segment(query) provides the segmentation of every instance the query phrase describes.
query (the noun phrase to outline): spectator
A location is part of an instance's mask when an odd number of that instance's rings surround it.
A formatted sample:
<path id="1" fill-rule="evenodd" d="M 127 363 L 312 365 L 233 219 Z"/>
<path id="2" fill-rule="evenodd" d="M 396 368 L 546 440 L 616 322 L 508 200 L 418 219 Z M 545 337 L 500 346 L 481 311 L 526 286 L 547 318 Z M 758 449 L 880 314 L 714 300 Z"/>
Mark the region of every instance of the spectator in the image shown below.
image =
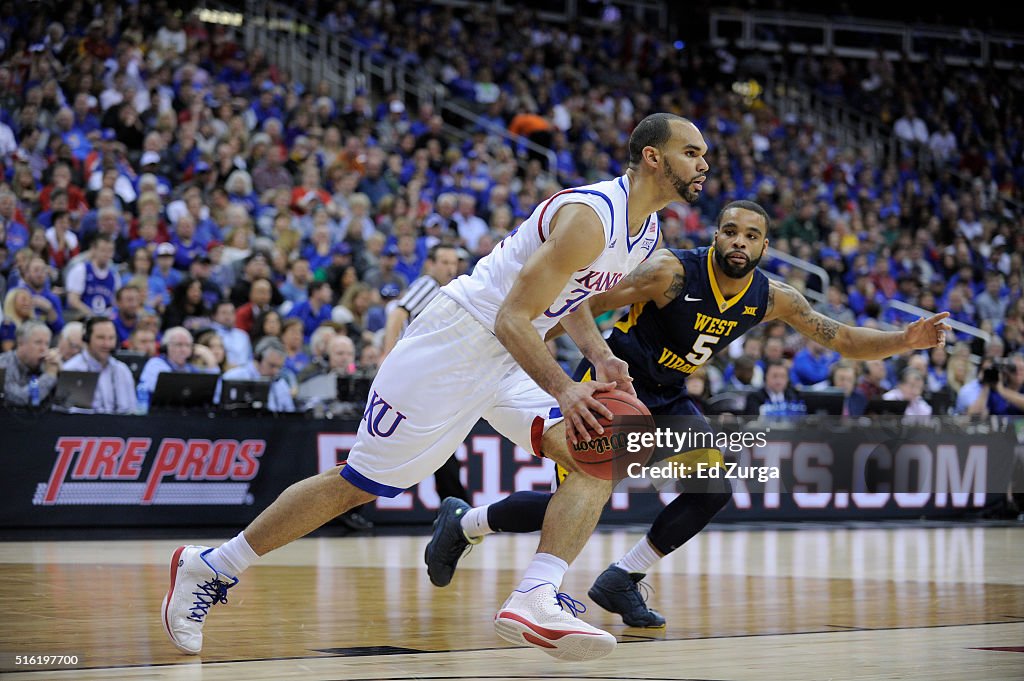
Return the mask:
<path id="1" fill-rule="evenodd" d="M 141 353 L 149 357 L 155 357 L 158 353 L 157 349 L 156 334 L 153 330 L 142 324 L 140 314 L 140 322 L 132 332 L 124 346 L 127 350 Z"/>
<path id="2" fill-rule="evenodd" d="M 900 373 L 900 380 L 896 388 L 888 391 L 881 396 L 883 400 L 906 400 L 908 404 L 904 413 L 908 416 L 931 416 L 932 408 L 923 398 L 923 393 L 925 382 L 925 375 L 919 370 L 912 367 L 907 367 Z"/>
<path id="3" fill-rule="evenodd" d="M 864 370 L 860 381 L 857 387 L 857 391 L 864 396 L 867 401 L 881 399 L 883 394 L 889 389 L 890 385 L 887 378 L 887 369 L 884 360 L 869 360 L 864 363 Z"/>
<path id="4" fill-rule="evenodd" d="M 81 352 L 65 362 L 62 367 L 63 370 L 96 372 L 100 374 L 95 391 L 91 413 L 130 414 L 135 412 L 137 407 L 134 378 L 128 366 L 111 356 L 117 345 L 116 329 L 112 320 L 101 317 L 91 317 L 86 320 L 82 339 L 84 346 Z"/>
<path id="5" fill-rule="evenodd" d="M 856 325 L 856 317 L 853 311 L 844 303 L 845 297 L 841 288 L 837 284 L 833 284 L 828 287 L 825 301 L 815 305 L 814 309 L 828 317 L 838 322 L 850 325 Z"/>
<path id="6" fill-rule="evenodd" d="M 328 349 L 330 341 L 338 333 L 333 325 L 326 325 L 318 327 L 313 333 L 309 345 L 311 360 L 310 364 L 297 376 L 300 384 L 311 377 L 328 371 Z"/>
<path id="7" fill-rule="evenodd" d="M 855 417 L 864 415 L 867 401 L 865 397 L 854 389 L 857 384 L 857 363 L 847 360 L 841 360 L 831 367 L 830 383 L 833 387 L 842 390 L 844 397 L 842 415 Z"/>
<path id="8" fill-rule="evenodd" d="M 50 288 L 48 279 L 49 275 L 49 268 L 41 257 L 33 257 L 29 262 L 21 286 L 25 287 L 31 295 L 34 311 L 33 316 L 40 319 L 44 319 L 53 333 L 59 333 L 64 326 L 63 311 L 60 299 Z"/>
<path id="9" fill-rule="evenodd" d="M 297 377 L 311 362 L 311 358 L 305 351 L 302 321 L 296 318 L 288 318 L 283 320 L 281 326 L 280 339 L 286 351 L 285 369 L 290 372 L 292 378 L 297 384 Z"/>
<path id="10" fill-rule="evenodd" d="M 60 357 L 62 363 L 67 361 L 81 352 L 84 347 L 83 339 L 84 325 L 78 321 L 73 321 L 65 325 L 61 332 L 57 346 Z"/>
<path id="11" fill-rule="evenodd" d="M 199 333 L 195 340 L 196 347 L 202 346 L 210 350 L 208 355 L 195 355 L 192 361 L 200 370 L 220 374 L 231 368 L 227 361 L 225 346 L 219 334 L 212 328 Z"/>
<path id="12" fill-rule="evenodd" d="M 234 325 L 236 313 L 234 304 L 229 301 L 222 300 L 215 307 L 211 326 L 217 333 L 224 344 L 227 364 L 233 367 L 244 365 L 252 359 L 252 345 L 249 334 Z"/>
<path id="13" fill-rule="evenodd" d="M 107 313 L 114 305 L 115 293 L 121 286 L 120 276 L 113 267 L 114 241 L 105 235 L 98 235 L 91 246 L 88 258 L 71 267 L 67 274 L 66 281 L 68 308 L 75 311 L 78 316 L 87 316 Z"/>
<path id="14" fill-rule="evenodd" d="M 284 166 L 284 162 L 286 158 L 284 148 L 274 145 L 269 148 L 265 157 L 254 169 L 252 177 L 254 189 L 258 195 L 262 195 L 269 190 L 283 190 L 291 191 L 293 184 L 293 178 Z"/>
<path id="15" fill-rule="evenodd" d="M 163 346 L 167 355 L 151 357 L 146 363 L 139 378 L 139 386 L 143 387 L 151 394 L 155 389 L 159 374 L 167 372 L 192 373 L 197 373 L 201 372 L 200 368 L 190 362 L 193 355 L 193 349 L 194 345 L 192 335 L 185 327 L 176 326 L 165 330 L 163 337 Z"/>
<path id="16" fill-rule="evenodd" d="M 301 257 L 292 261 L 289 265 L 286 280 L 279 289 L 285 300 L 295 305 L 308 299 L 308 287 L 313 281 L 313 274 L 308 260 Z"/>
<path id="17" fill-rule="evenodd" d="M 897 138 L 915 150 L 929 142 L 929 132 L 926 124 L 917 114 L 914 106 L 908 106 L 905 110 L 903 116 L 896 120 L 893 130 Z"/>
<path id="18" fill-rule="evenodd" d="M 332 302 L 333 292 L 330 285 L 325 281 L 313 281 L 308 285 L 307 300 L 294 305 L 286 316 L 296 318 L 302 323 L 304 341 L 308 342 L 314 330 L 321 325 L 331 321 Z"/>
<path id="19" fill-rule="evenodd" d="M 251 341 L 254 346 L 261 339 L 268 336 L 280 338 L 283 330 L 283 318 L 277 310 L 270 309 L 257 316 L 254 322 L 252 330 L 249 335 Z"/>
<path id="20" fill-rule="evenodd" d="M 997 271 L 988 271 L 985 277 L 985 290 L 974 299 L 974 307 L 976 316 L 979 323 L 989 320 L 996 321 L 1004 319 L 1009 306 L 1009 300 L 1002 294 L 1003 284 L 1003 275 Z"/>
<path id="21" fill-rule="evenodd" d="M 1015 354 L 1005 361 L 994 363 L 990 374 L 995 374 L 994 378 L 983 371 L 980 383 L 981 388 L 976 399 L 967 410 L 967 414 L 985 416 L 993 415 L 1006 416 L 1017 416 L 1024 415 L 1024 355 Z"/>
<path id="22" fill-rule="evenodd" d="M 265 278 L 257 278 L 251 284 L 248 295 L 248 302 L 237 309 L 235 316 L 235 327 L 251 335 L 254 325 L 255 319 L 261 314 L 271 309 L 271 305 L 273 290 L 270 280 Z"/>
<path id="23" fill-rule="evenodd" d="M 751 391 L 763 384 L 763 373 L 759 385 L 755 385 L 755 371 L 759 371 L 754 359 L 747 355 L 742 355 L 733 362 L 731 374 L 727 371 L 723 377 L 726 382 L 722 389 L 726 391 Z"/>
<path id="24" fill-rule="evenodd" d="M 763 389 L 747 394 L 744 413 L 751 415 L 758 415 L 770 418 L 799 416 L 806 413 L 806 405 L 799 397 L 795 390 L 789 385 L 789 370 L 785 363 L 780 361 L 769 361 L 765 368 L 765 381 Z"/>
<path id="25" fill-rule="evenodd" d="M 210 311 L 206 306 L 203 295 L 202 282 L 189 277 L 180 282 L 174 289 L 171 301 L 163 312 L 161 328 L 164 331 L 172 327 L 181 326 L 193 330 L 208 327 L 211 321 Z"/>
<path id="26" fill-rule="evenodd" d="M 44 323 L 36 320 L 29 320 L 19 326 L 16 338 L 16 349 L 0 353 L 0 368 L 5 370 L 4 386 L 5 404 L 15 406 L 38 406 L 47 402 L 56 384 L 57 376 L 61 363 L 59 350 L 49 348 L 52 333 Z M 35 381 L 35 389 L 31 386 Z"/>
<path id="27" fill-rule="evenodd" d="M 202 256 L 206 256 L 206 247 L 195 239 L 196 225 L 190 213 L 181 216 L 175 226 L 175 232 L 169 241 L 175 247 L 174 256 L 174 268 L 183 272 L 189 271 L 192 262 Z"/>
<path id="28" fill-rule="evenodd" d="M 792 382 L 798 386 L 811 387 L 825 382 L 829 376 L 829 369 L 839 358 L 838 354 L 813 341 L 808 341 L 806 347 L 795 355 L 791 374 Z"/>
<path id="29" fill-rule="evenodd" d="M 117 304 L 112 317 L 117 331 L 118 345 L 123 345 L 137 326 L 139 314 L 142 309 L 142 293 L 135 284 L 127 284 L 116 291 L 116 299 Z"/>
<path id="30" fill-rule="evenodd" d="M 253 361 L 226 371 L 218 384 L 215 400 L 219 405 L 223 381 L 232 380 L 264 380 L 272 382 L 267 407 L 272 412 L 294 412 L 295 407 L 287 381 L 281 377 L 286 358 L 285 348 L 278 338 L 268 337 L 261 340 L 254 348 Z"/>
<path id="31" fill-rule="evenodd" d="M 3 321 L 0 325 L 0 352 L 10 351 L 15 347 L 17 329 L 26 322 L 34 318 L 34 313 L 31 295 L 27 289 L 18 287 L 10 290 L 4 298 L 3 311 Z"/>
<path id="32" fill-rule="evenodd" d="M 469 194 L 461 194 L 458 199 L 458 208 L 453 217 L 456 224 L 457 233 L 461 244 L 470 251 L 476 251 L 481 238 L 489 232 L 488 224 L 476 214 L 476 198 Z"/>
<path id="33" fill-rule="evenodd" d="M 61 269 L 68 265 L 73 258 L 78 255 L 80 251 L 78 237 L 71 230 L 71 221 L 70 214 L 65 211 L 55 211 L 52 217 L 52 225 L 44 231 L 47 244 L 47 260 L 52 262 L 55 267 Z"/>

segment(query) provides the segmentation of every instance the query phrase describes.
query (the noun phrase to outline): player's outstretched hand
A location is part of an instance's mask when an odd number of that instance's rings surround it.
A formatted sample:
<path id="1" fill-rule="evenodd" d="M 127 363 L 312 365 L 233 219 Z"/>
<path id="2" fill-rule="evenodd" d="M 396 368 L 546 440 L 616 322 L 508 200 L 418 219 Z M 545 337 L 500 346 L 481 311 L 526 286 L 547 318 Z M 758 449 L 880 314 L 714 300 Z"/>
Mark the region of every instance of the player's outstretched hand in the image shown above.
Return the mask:
<path id="1" fill-rule="evenodd" d="M 604 431 L 594 412 L 610 420 L 614 416 L 608 408 L 593 397 L 594 393 L 611 390 L 616 387 L 615 383 L 595 381 L 580 383 L 573 383 L 556 397 L 564 419 L 567 438 L 574 444 L 580 441 L 589 439 L 588 430 L 601 435 Z"/>
<path id="2" fill-rule="evenodd" d="M 944 346 L 946 341 L 946 332 L 952 328 L 944 321 L 950 316 L 950 312 L 941 312 L 927 319 L 921 318 L 909 325 L 904 332 L 907 344 L 913 350 L 928 349 L 938 346 Z"/>
<path id="3" fill-rule="evenodd" d="M 596 375 L 596 379 L 599 381 L 614 383 L 616 388 L 631 395 L 636 396 L 632 383 L 633 379 L 629 374 L 628 365 L 625 361 L 616 357 L 612 357 L 595 365 Z"/>

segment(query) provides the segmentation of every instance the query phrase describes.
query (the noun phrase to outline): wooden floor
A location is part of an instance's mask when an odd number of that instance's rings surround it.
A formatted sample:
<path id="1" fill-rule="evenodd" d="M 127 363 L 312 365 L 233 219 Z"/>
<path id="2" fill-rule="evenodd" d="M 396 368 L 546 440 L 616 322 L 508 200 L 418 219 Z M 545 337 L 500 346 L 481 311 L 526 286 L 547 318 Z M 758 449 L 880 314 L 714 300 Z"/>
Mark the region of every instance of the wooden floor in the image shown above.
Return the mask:
<path id="1" fill-rule="evenodd" d="M 536 536 L 493 536 L 466 557 L 450 588 L 432 588 L 421 562 L 426 537 L 307 538 L 270 555 L 246 573 L 241 584 L 230 592 L 230 604 L 216 606 L 205 629 L 206 642 L 202 659 L 179 654 L 166 639 L 157 616 L 175 541 L 0 542 L 0 675 L 5 679 L 176 679 L 199 681 L 246 679 L 359 680 L 588 679 L 790 681 L 833 679 L 1024 680 L 1024 528 L 966 525 L 932 528 L 874 526 L 862 529 L 709 530 L 660 564 L 649 577 L 652 604 L 669 619 L 666 630 L 632 630 L 594 605 L 583 618 L 618 635 L 621 644 L 610 657 L 588 664 L 558 663 L 537 650 L 513 647 L 495 636 L 490 619 L 520 576 L 536 545 Z M 637 533 L 597 533 L 570 571 L 563 588 L 583 601 L 592 578 L 639 539 Z M 12 666 L 13 655 L 79 655 L 79 666 L 66 670 Z"/>

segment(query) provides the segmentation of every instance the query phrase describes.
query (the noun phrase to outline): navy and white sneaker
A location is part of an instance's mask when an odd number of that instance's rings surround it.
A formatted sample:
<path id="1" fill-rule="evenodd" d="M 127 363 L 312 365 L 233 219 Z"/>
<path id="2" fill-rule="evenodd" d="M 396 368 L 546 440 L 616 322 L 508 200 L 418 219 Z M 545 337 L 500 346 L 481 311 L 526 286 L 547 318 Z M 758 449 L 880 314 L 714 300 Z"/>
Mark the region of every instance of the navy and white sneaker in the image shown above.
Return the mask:
<path id="1" fill-rule="evenodd" d="M 201 651 L 203 640 L 202 629 L 210 607 L 218 603 L 227 603 L 226 591 L 239 582 L 237 578 L 220 573 L 207 562 L 205 556 L 211 552 L 212 548 L 201 546 L 187 545 L 178 547 L 173 554 L 170 563 L 170 585 L 161 607 L 162 624 L 173 644 L 181 651 L 191 654 L 197 654 Z"/>
<path id="2" fill-rule="evenodd" d="M 433 535 L 425 549 L 424 558 L 430 580 L 436 587 L 445 587 L 451 582 L 458 562 L 465 552 L 467 547 L 481 542 L 484 537 L 468 538 L 462 528 L 461 519 L 471 508 L 467 503 L 457 497 L 448 497 L 442 501 L 433 525 Z"/>
<path id="3" fill-rule="evenodd" d="M 599 606 L 610 612 L 619 614 L 626 625 L 641 628 L 660 628 L 665 626 L 666 620 L 662 615 L 647 606 L 645 598 L 640 592 L 639 586 L 645 575 L 638 573 L 630 573 L 612 564 L 597 578 L 588 592 L 588 596 Z"/>

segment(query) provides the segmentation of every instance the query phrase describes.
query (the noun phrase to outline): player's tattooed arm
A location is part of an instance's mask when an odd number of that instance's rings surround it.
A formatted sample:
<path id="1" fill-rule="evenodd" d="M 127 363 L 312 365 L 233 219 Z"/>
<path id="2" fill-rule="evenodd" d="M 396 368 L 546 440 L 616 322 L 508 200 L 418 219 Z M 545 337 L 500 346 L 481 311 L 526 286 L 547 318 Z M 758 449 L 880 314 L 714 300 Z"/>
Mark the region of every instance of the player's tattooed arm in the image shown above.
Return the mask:
<path id="1" fill-rule="evenodd" d="M 665 291 L 663 295 L 667 302 L 675 299 L 684 291 L 686 282 L 684 273 L 681 261 L 679 264 L 679 271 L 672 274 L 672 280 L 668 287 Z"/>
<path id="2" fill-rule="evenodd" d="M 811 308 L 806 298 L 790 285 L 771 281 L 765 321 L 776 319 L 784 321 L 806 337 L 848 358 L 861 360 L 882 359 L 915 349 L 926 349 L 945 342 L 945 332 L 949 327 L 943 323 L 949 313 L 941 313 L 927 320 L 922 319 L 910 325 L 903 331 L 885 332 L 874 329 L 849 326 L 838 322 Z"/>
<path id="3" fill-rule="evenodd" d="M 679 259 L 668 250 L 662 249 L 657 251 L 647 260 L 622 279 L 615 287 L 591 299 L 591 310 L 595 316 L 611 310 L 637 303 L 653 301 L 660 307 L 669 302 L 682 292 L 685 281 L 685 272 Z"/>

